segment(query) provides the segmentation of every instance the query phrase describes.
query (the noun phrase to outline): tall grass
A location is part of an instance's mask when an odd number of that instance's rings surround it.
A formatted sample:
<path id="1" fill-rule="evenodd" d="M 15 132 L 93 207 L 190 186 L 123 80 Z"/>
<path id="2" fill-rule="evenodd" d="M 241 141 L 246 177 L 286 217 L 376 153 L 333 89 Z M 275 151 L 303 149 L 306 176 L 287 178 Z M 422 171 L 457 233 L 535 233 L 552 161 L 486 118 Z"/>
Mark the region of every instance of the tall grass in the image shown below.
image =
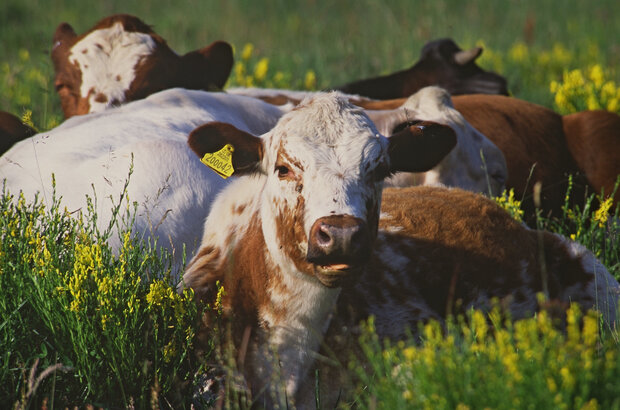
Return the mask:
<path id="1" fill-rule="evenodd" d="M 156 245 L 137 241 L 127 232 L 121 233 L 122 247 L 115 253 L 105 242 L 108 234 L 98 232 L 91 202 L 85 215 L 70 215 L 55 197 L 48 208 L 39 199 L 28 205 L 22 196 L 15 197 L 3 189 L 0 196 L 0 399 L 4 405 L 18 404 L 23 407 L 48 405 L 62 407 L 91 403 L 96 405 L 145 408 L 154 405 L 182 406 L 192 399 L 193 379 L 202 362 L 193 355 L 195 335 L 200 311 L 190 290 L 178 295 L 170 275 L 171 263 L 168 256 L 157 251 Z"/>

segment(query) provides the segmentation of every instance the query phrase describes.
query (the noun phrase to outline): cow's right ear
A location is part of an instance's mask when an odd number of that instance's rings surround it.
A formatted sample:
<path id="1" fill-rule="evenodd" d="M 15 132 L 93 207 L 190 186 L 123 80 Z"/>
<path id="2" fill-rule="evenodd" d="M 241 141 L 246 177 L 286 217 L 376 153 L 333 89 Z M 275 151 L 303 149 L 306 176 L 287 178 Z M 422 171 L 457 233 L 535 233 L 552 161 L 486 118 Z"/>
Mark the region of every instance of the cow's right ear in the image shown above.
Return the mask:
<path id="1" fill-rule="evenodd" d="M 261 139 L 249 133 L 238 129 L 231 124 L 220 122 L 210 122 L 195 129 L 191 132 L 188 138 L 188 144 L 193 151 L 202 159 L 206 154 L 215 153 L 221 150 L 229 143 L 232 147 L 232 163 L 234 171 L 234 175 L 243 175 L 252 173 L 257 171 L 263 156 L 263 148 Z"/>
<path id="2" fill-rule="evenodd" d="M 68 43 L 66 44 L 70 44 L 77 36 L 74 30 L 71 25 L 65 22 L 66 23 L 62 23 L 57 27 L 53 37 L 53 48 L 56 48 L 58 45 Z"/>
<path id="3" fill-rule="evenodd" d="M 191 81 L 195 84 L 189 88 L 212 90 L 221 90 L 226 83 L 230 74 L 234 61 L 232 47 L 227 42 L 221 41 L 216 41 L 211 44 L 201 49 L 190 52 L 184 55 L 181 60 L 182 66 L 185 71 L 186 81 Z"/>
<path id="4" fill-rule="evenodd" d="M 389 137 L 389 147 L 388 151 L 390 156 L 391 172 L 425 172 L 431 169 L 439 163 L 454 147 L 457 141 L 455 132 L 448 126 L 428 121 L 424 121 L 408 127 L 403 130 L 396 133 Z"/>

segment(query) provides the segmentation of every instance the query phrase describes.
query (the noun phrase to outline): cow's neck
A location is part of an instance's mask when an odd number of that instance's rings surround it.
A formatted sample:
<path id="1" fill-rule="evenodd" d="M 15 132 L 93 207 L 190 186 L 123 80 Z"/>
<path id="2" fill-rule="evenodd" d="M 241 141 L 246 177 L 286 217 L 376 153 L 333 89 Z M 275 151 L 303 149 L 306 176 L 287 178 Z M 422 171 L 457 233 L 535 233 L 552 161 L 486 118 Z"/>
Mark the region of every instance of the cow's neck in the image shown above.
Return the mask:
<path id="1" fill-rule="evenodd" d="M 262 207 L 261 216 L 262 235 L 267 249 L 265 256 L 270 278 L 268 292 L 269 305 L 258 310 L 259 318 L 269 330 L 268 338 L 271 349 L 275 348 L 282 364 L 282 376 L 286 384 L 287 394 L 293 397 L 314 360 L 314 353 L 318 351 L 330 321 L 340 290 L 325 287 L 315 277 L 301 271 L 298 267 L 299 261 L 294 261 L 286 251 L 287 247 L 277 227 L 276 216 L 272 214 L 273 208 Z"/>

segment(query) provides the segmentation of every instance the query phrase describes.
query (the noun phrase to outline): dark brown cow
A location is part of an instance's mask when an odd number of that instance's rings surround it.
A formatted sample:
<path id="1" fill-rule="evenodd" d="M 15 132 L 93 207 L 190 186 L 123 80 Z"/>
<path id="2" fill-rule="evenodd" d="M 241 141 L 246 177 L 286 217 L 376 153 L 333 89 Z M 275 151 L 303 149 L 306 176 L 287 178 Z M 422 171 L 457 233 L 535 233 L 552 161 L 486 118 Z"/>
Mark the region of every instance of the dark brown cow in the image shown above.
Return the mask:
<path id="1" fill-rule="evenodd" d="M 9 149 L 16 143 L 37 133 L 35 130 L 22 122 L 19 118 L 12 114 L 6 112 L 0 111 L 0 155 L 7 151 Z"/>
<path id="2" fill-rule="evenodd" d="M 169 88 L 180 87 L 191 89 L 218 90 L 224 86 L 233 64 L 232 48 L 227 42 L 217 41 L 204 48 L 179 56 L 167 45 L 166 41 L 137 17 L 121 14 L 104 18 L 84 34 L 78 36 L 69 24 L 63 23 L 58 26 L 53 38 L 52 58 L 55 70 L 55 86 L 60 98 L 65 117 L 99 111 L 108 107 L 143 98 L 153 93 Z"/>
<path id="3" fill-rule="evenodd" d="M 464 51 L 450 39 L 440 39 L 428 43 L 423 47 L 419 61 L 408 69 L 383 76 L 360 80 L 333 88 L 349 94 L 354 94 L 376 99 L 390 99 L 408 96 L 428 85 L 438 85 L 447 90 L 453 95 L 478 93 L 493 94 L 508 94 L 506 79 L 497 74 L 482 70 L 475 62 L 476 58 L 482 53 L 483 49 L 479 47 Z"/>

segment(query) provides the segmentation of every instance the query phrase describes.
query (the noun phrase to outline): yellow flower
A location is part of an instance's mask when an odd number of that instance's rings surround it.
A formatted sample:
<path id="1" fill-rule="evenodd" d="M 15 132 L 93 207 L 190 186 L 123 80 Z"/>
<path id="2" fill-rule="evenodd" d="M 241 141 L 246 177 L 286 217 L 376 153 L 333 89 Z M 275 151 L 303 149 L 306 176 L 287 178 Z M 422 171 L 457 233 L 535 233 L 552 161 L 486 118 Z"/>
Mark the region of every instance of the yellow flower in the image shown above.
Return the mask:
<path id="1" fill-rule="evenodd" d="M 529 52 L 528 48 L 526 44 L 522 42 L 516 42 L 509 51 L 509 57 L 513 60 L 519 62 L 526 60 L 529 56 Z"/>
<path id="2" fill-rule="evenodd" d="M 313 70 L 308 70 L 306 73 L 304 81 L 304 86 L 306 90 L 311 90 L 315 89 L 316 85 L 316 75 Z"/>
<path id="3" fill-rule="evenodd" d="M 257 64 L 256 65 L 254 71 L 254 75 L 255 79 L 259 82 L 262 82 L 266 77 L 268 69 L 269 63 L 269 59 L 265 57 L 266 58 L 261 58 Z"/>
<path id="4" fill-rule="evenodd" d="M 609 196 L 605 201 L 603 201 L 600 205 L 599 209 L 595 213 L 593 219 L 596 221 L 598 221 L 599 227 L 604 227 L 608 219 L 609 215 L 609 211 L 613 203 L 613 197 Z"/>
<path id="5" fill-rule="evenodd" d="M 241 55 L 241 58 L 246 61 L 250 59 L 253 53 L 254 48 L 253 44 L 250 43 L 246 43 L 243 48 Z"/>
<path id="6" fill-rule="evenodd" d="M 596 64 L 590 68 L 589 77 L 589 79 L 593 82 L 595 87 L 597 88 L 601 88 L 604 82 L 604 75 L 602 67 L 600 65 Z"/>
<path id="7" fill-rule="evenodd" d="M 29 52 L 27 49 L 20 49 L 18 53 L 19 57 L 19 59 L 23 62 L 24 62 L 28 61 L 30 57 Z"/>

